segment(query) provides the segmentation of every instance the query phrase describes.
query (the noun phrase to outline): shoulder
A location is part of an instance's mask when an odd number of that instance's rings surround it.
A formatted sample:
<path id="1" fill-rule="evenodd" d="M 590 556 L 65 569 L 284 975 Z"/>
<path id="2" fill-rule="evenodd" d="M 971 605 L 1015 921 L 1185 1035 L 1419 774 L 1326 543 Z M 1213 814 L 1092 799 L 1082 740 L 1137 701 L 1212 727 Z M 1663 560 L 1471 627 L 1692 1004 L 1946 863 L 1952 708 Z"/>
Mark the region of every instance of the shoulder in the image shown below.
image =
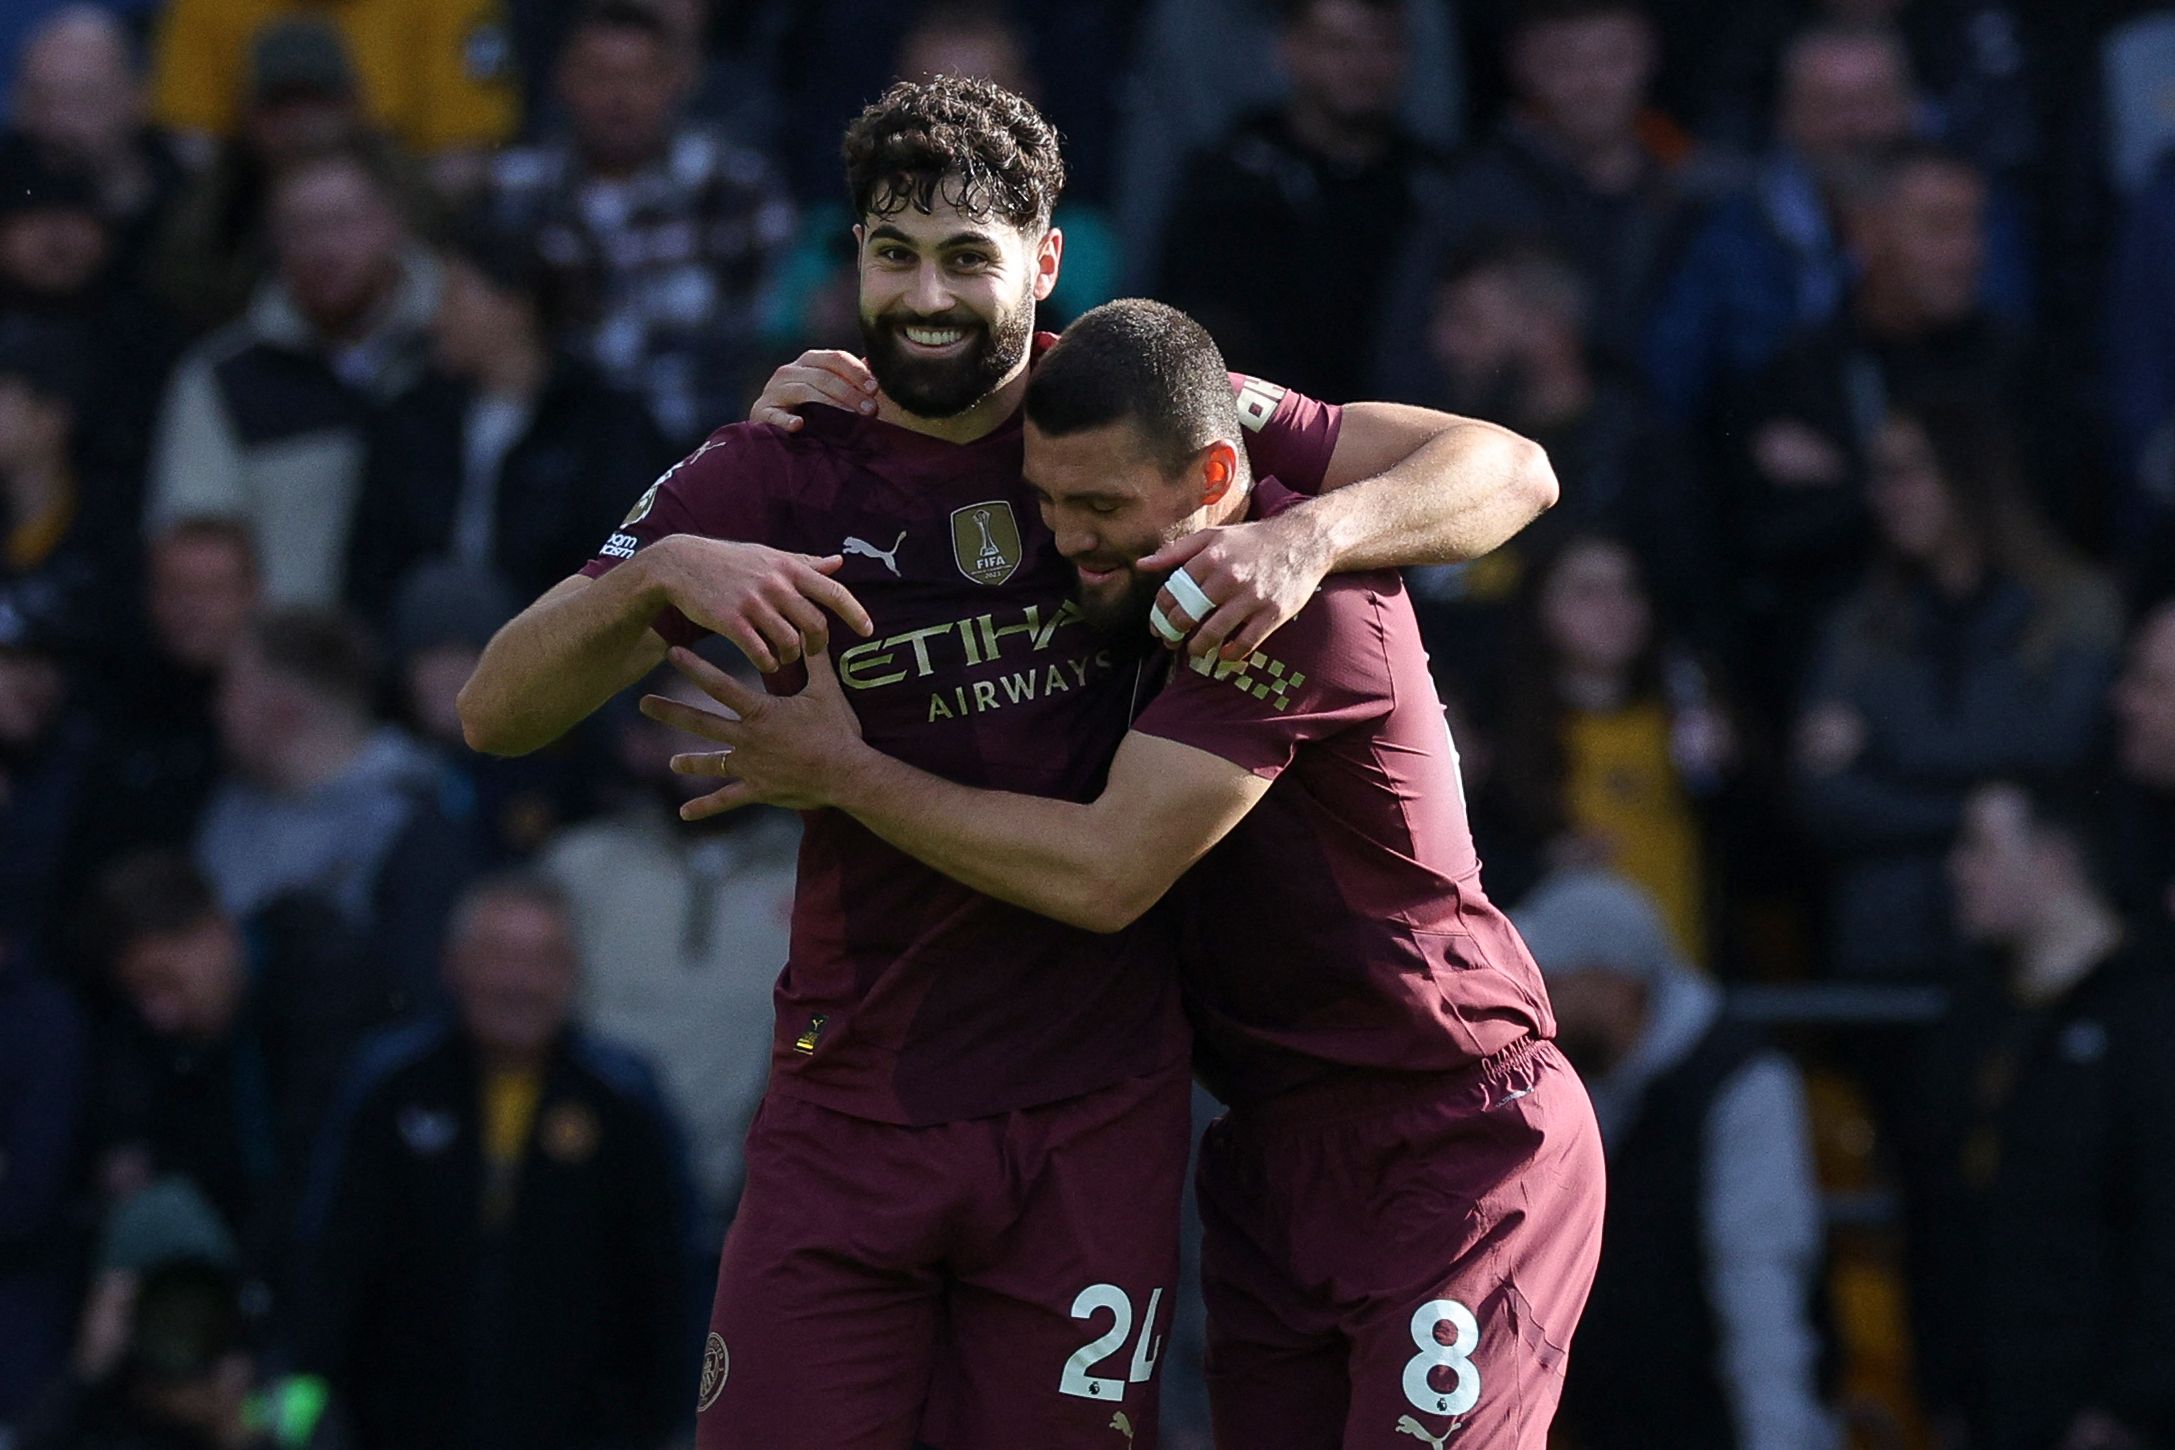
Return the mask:
<path id="1" fill-rule="evenodd" d="M 351 1058 L 345 1095 L 350 1113 L 365 1112 L 429 1073 L 437 1061 L 449 1048 L 453 1037 L 449 1023 L 435 1020 L 386 1029 L 366 1039 Z"/>
<path id="2" fill-rule="evenodd" d="M 567 1048 L 568 1061 L 578 1073 L 630 1111 L 663 1122 L 669 1120 L 665 1100 L 650 1062 L 635 1050 L 587 1030 L 578 1030 L 570 1037 Z"/>

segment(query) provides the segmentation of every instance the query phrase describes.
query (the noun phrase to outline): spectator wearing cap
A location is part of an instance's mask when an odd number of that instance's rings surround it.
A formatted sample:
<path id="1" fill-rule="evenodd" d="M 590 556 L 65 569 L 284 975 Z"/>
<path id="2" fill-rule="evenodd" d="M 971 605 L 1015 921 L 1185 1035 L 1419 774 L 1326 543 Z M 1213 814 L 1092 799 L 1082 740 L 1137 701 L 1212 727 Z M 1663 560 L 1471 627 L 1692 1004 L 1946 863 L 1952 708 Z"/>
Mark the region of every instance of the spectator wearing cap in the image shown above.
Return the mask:
<path id="1" fill-rule="evenodd" d="M 1905 1137 L 1916 1359 L 1924 1402 L 1947 1443 L 1973 1450 L 2104 1450 L 2165 1444 L 2175 1432 L 2175 1391 L 2166 1368 L 2175 1343 L 2175 1131 L 2175 988 L 2161 940 L 2129 929 L 2110 900 L 2075 798 L 2040 782 L 1988 784 L 1970 794 L 1948 863 L 1958 929 L 1982 954 L 1939 1033 L 1931 1034 Z"/>
<path id="2" fill-rule="evenodd" d="M 244 918 L 287 894 L 304 893 L 327 903 L 350 928 L 369 936 L 373 964 L 408 985 L 411 1002 L 434 999 L 435 955 L 452 902 L 476 866 L 472 830 L 439 762 L 401 729 L 379 723 L 372 710 L 379 686 L 377 651 L 367 633 L 344 616 L 289 608 L 260 616 L 222 674 L 216 712 L 229 772 L 215 790 L 195 835 L 194 854 L 228 913 Z"/>
<path id="3" fill-rule="evenodd" d="M 1558 1023 L 1558 1043 L 1586 1082 L 1602 1129 L 1610 1178 L 1604 1255 L 1569 1364 L 1560 1421 L 1586 1450 L 1648 1450 L 1662 1425 L 1669 1445 L 1687 1450 L 1833 1450 L 1842 1437 L 1817 1388 L 1818 1333 L 1812 1312 L 1824 1255 L 1804 1088 L 1795 1066 L 1727 1012 L 1719 988 L 1682 957 L 1650 900 L 1624 880 L 1598 872 L 1551 878 L 1513 916 L 1546 981 Z"/>
<path id="4" fill-rule="evenodd" d="M 95 179 L 99 202 L 118 233 L 121 254 L 132 264 L 139 259 L 153 223 L 182 182 L 182 167 L 161 133 L 149 127 L 136 49 L 120 18 L 106 6 L 80 2 L 63 5 L 28 35 L 19 54 L 10 110 L 11 123 L 30 139 L 83 165 Z"/>
<path id="5" fill-rule="evenodd" d="M 388 178 L 410 229 L 424 236 L 437 229 L 439 207 L 411 159 L 370 123 L 340 31 L 326 18 L 299 16 L 267 24 L 253 37 L 239 123 L 175 201 L 159 233 L 152 259 L 152 281 L 167 304 L 201 328 L 227 323 L 244 310 L 261 279 L 275 267 L 267 202 L 274 178 L 290 166 L 330 147 L 353 146 L 369 152 L 374 168 Z"/>
<path id="6" fill-rule="evenodd" d="M 619 385 L 640 394 L 675 450 L 691 448 L 712 429 L 743 414 L 765 294 L 794 234 L 795 216 L 786 185 L 767 158 L 684 116 L 694 71 L 667 21 L 630 0 L 602 0 L 586 9 L 568 32 L 557 68 L 557 87 L 567 118 L 566 134 L 495 157 L 484 197 L 493 226 L 535 239 L 560 309 L 560 338 Z"/>
<path id="7" fill-rule="evenodd" d="M 700 1241 L 714 1249 L 738 1198 L 743 1173 L 742 1144 L 768 1077 L 773 988 L 786 960 L 800 829 L 786 813 L 760 808 L 693 825 L 678 818 L 677 807 L 697 793 L 693 780 L 670 770 L 671 755 L 685 746 L 678 734 L 628 709 L 616 719 L 616 761 L 627 790 L 612 811 L 561 834 L 542 856 L 541 868 L 565 890 L 585 959 L 595 964 L 583 982 L 586 1016 L 601 1030 L 642 1050 L 654 1061 L 689 1136 L 694 1177 L 706 1223 Z M 700 692 L 669 668 L 650 680 L 651 690 L 689 702 Z"/>
<path id="8" fill-rule="evenodd" d="M 466 812 L 477 824 L 482 849 L 495 864 L 529 859 L 565 823 L 590 815 L 603 765 L 590 730 L 576 729 L 546 749 L 521 757 L 498 757 L 471 751 L 465 744 L 455 701 L 490 639 L 519 610 L 519 600 L 496 574 L 456 563 L 442 562 L 419 567 L 406 579 L 392 606 L 391 636 L 405 721 L 425 747 L 437 752 Z"/>
<path id="9" fill-rule="evenodd" d="M 423 378 L 441 289 L 438 262 L 410 235 L 399 207 L 397 181 L 365 146 L 347 145 L 296 162 L 278 177 L 269 200 L 277 272 L 258 289 L 244 317 L 190 349 L 167 391 L 150 477 L 149 522 L 156 529 L 184 517 L 227 517 L 250 524 L 262 564 L 266 596 L 273 603 L 325 604 L 341 597 L 354 510 L 364 477 L 367 435 L 384 411 L 398 407 Z"/>
<path id="10" fill-rule="evenodd" d="M 367 1032 L 390 1019 L 391 987 L 361 960 L 354 935 L 318 902 L 289 898 L 241 919 L 222 908 L 204 877 L 179 852 L 157 851 L 128 856 L 108 867 L 86 902 L 95 974 L 117 1005 L 101 1031 L 91 1127 L 94 1175 L 99 1192 L 118 1203 L 164 1176 L 179 1176 L 203 1194 L 256 1273 L 272 1278 L 280 1269 L 309 1149 L 348 1053 Z"/>
<path id="11" fill-rule="evenodd" d="M 84 1025 L 76 1000 L 30 961 L 28 952 L 0 931 L 0 1342 L 9 1348 L 0 1358 L 0 1443 L 62 1366 L 74 1310 L 73 1182 L 82 1143 L 89 1076 Z"/>
<path id="12" fill-rule="evenodd" d="M 321 1382 L 286 1379 L 260 1383 L 250 1347 L 245 1285 L 234 1245 L 213 1210 L 185 1180 L 168 1178 L 134 1195 L 109 1215 L 70 1373 L 50 1394 L 22 1439 L 22 1450 L 326 1450 L 344 1444 Z"/>
<path id="13" fill-rule="evenodd" d="M 295 0 L 172 0 L 159 25 L 153 62 L 152 111 L 159 122 L 207 152 L 215 139 L 236 135 L 247 107 L 252 42 L 268 26 L 299 15 L 321 15 L 335 24 L 360 80 L 360 94 L 373 121 L 453 180 L 470 170 L 475 155 L 514 134 L 520 108 L 503 0 L 367 0 L 324 8 Z"/>
<path id="14" fill-rule="evenodd" d="M 382 617 L 403 577 L 419 563 L 437 560 L 495 573 L 521 598 L 534 598 L 576 570 L 674 456 L 639 397 L 610 385 L 594 366 L 555 346 L 555 278 L 525 238 L 475 229 L 444 255 L 445 284 L 433 332 L 438 377 L 373 431 L 368 473 L 350 547 L 346 600 L 366 617 Z"/>
<path id="15" fill-rule="evenodd" d="M 455 913 L 443 955 L 452 1020 L 395 1034 L 366 1049 L 343 1091 L 342 1107 L 325 1137 L 304 1217 L 303 1361 L 348 1401 L 361 1450 L 583 1450 L 661 1445 L 692 1418 L 688 1200 L 675 1130 L 644 1063 L 577 1026 L 573 1009 L 580 968 L 573 929 L 559 893 L 534 876 L 502 875 L 476 883 Z"/>

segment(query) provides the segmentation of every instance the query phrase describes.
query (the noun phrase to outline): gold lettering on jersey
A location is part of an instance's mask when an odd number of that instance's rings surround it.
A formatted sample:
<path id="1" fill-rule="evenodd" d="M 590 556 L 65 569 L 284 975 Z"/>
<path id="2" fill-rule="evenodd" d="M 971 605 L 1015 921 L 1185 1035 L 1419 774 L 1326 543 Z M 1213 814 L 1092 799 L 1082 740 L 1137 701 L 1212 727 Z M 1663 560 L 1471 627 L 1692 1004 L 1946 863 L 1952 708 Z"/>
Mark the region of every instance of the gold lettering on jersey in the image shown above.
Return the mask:
<path id="1" fill-rule="evenodd" d="M 1025 556 L 1018 522 L 1007 500 L 990 500 L 955 510 L 950 517 L 956 564 L 964 576 L 976 583 L 991 586 L 1001 585 L 1011 577 Z"/>
<path id="2" fill-rule="evenodd" d="M 928 723 L 961 718 L 1085 688 L 1093 674 L 1114 669 L 1114 658 L 1106 648 L 1091 656 L 1011 673 L 993 680 L 978 681 L 930 695 L 927 717 Z"/>
<path id="3" fill-rule="evenodd" d="M 1284 664 L 1257 650 L 1244 660 L 1225 661 L 1210 657 L 1191 657 L 1188 665 L 1194 672 L 1221 681 L 1227 681 L 1281 713 L 1287 710 L 1296 691 L 1305 683 L 1307 676 L 1302 672 L 1288 669 Z"/>
<path id="4" fill-rule="evenodd" d="M 956 675 L 963 670 L 996 663 L 1010 667 L 985 679 L 942 686 L 929 696 L 925 714 L 927 722 L 964 718 L 1085 688 L 1095 674 L 1116 668 L 1111 652 L 1086 646 L 1083 653 L 1049 663 L 1032 657 L 1064 648 L 1075 636 L 1066 632 L 1086 623 L 1077 606 L 1068 600 L 1055 607 L 1041 604 L 985 613 L 855 644 L 837 657 L 836 667 L 845 689 L 856 692 Z"/>

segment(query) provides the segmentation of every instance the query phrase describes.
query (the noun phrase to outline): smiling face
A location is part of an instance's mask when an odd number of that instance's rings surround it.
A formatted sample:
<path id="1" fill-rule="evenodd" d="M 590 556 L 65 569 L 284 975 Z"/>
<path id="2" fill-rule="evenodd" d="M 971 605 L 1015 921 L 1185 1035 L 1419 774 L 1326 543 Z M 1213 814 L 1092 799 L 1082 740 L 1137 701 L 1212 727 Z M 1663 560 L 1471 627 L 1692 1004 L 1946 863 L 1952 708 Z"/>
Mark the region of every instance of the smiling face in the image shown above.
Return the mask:
<path id="1" fill-rule="evenodd" d="M 1150 607 L 1168 572 L 1142 572 L 1138 560 L 1216 520 L 1206 475 L 1220 463 L 1227 479 L 1236 463 L 1230 443 L 1215 442 L 1173 473 L 1129 420 L 1055 436 L 1027 422 L 1023 474 L 1036 494 L 1043 521 L 1055 536 L 1060 553 L 1076 568 L 1075 600 L 1087 620 L 1099 630 L 1120 637 L 1145 635 Z"/>
<path id="2" fill-rule="evenodd" d="M 1011 226 L 1000 217 L 964 211 L 942 198 L 953 190 L 945 186 L 926 214 L 909 205 L 889 215 L 867 217 L 859 228 L 860 323 L 869 364 L 885 394 L 908 413 L 927 418 L 950 418 L 967 411 L 1019 376 L 1026 367 L 1037 302 L 1047 296 L 1056 279 L 1061 237 L 1054 229 Z"/>

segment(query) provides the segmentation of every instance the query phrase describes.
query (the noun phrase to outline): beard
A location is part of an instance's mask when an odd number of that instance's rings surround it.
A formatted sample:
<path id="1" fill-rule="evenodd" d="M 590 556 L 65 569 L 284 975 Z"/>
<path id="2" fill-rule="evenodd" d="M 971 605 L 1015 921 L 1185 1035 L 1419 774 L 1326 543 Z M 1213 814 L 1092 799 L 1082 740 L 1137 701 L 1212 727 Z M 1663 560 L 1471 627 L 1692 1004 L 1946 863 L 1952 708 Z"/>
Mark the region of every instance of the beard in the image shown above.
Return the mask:
<path id="1" fill-rule="evenodd" d="M 875 316 L 862 312 L 859 320 L 868 363 L 884 393 L 908 413 L 925 418 L 952 418 L 981 402 L 1001 386 L 1025 358 L 1032 338 L 1035 306 L 1030 293 L 1013 308 L 988 321 L 962 308 L 929 318 L 898 310 Z M 914 355 L 902 332 L 908 326 L 963 329 L 967 333 L 965 349 L 955 357 L 932 359 Z"/>
<path id="2" fill-rule="evenodd" d="M 1073 602 L 1092 629 L 1116 642 L 1147 641 L 1154 638 L 1149 621 L 1154 600 L 1172 571 L 1142 572 L 1128 566 L 1118 589 L 1087 593 L 1076 577 Z"/>

